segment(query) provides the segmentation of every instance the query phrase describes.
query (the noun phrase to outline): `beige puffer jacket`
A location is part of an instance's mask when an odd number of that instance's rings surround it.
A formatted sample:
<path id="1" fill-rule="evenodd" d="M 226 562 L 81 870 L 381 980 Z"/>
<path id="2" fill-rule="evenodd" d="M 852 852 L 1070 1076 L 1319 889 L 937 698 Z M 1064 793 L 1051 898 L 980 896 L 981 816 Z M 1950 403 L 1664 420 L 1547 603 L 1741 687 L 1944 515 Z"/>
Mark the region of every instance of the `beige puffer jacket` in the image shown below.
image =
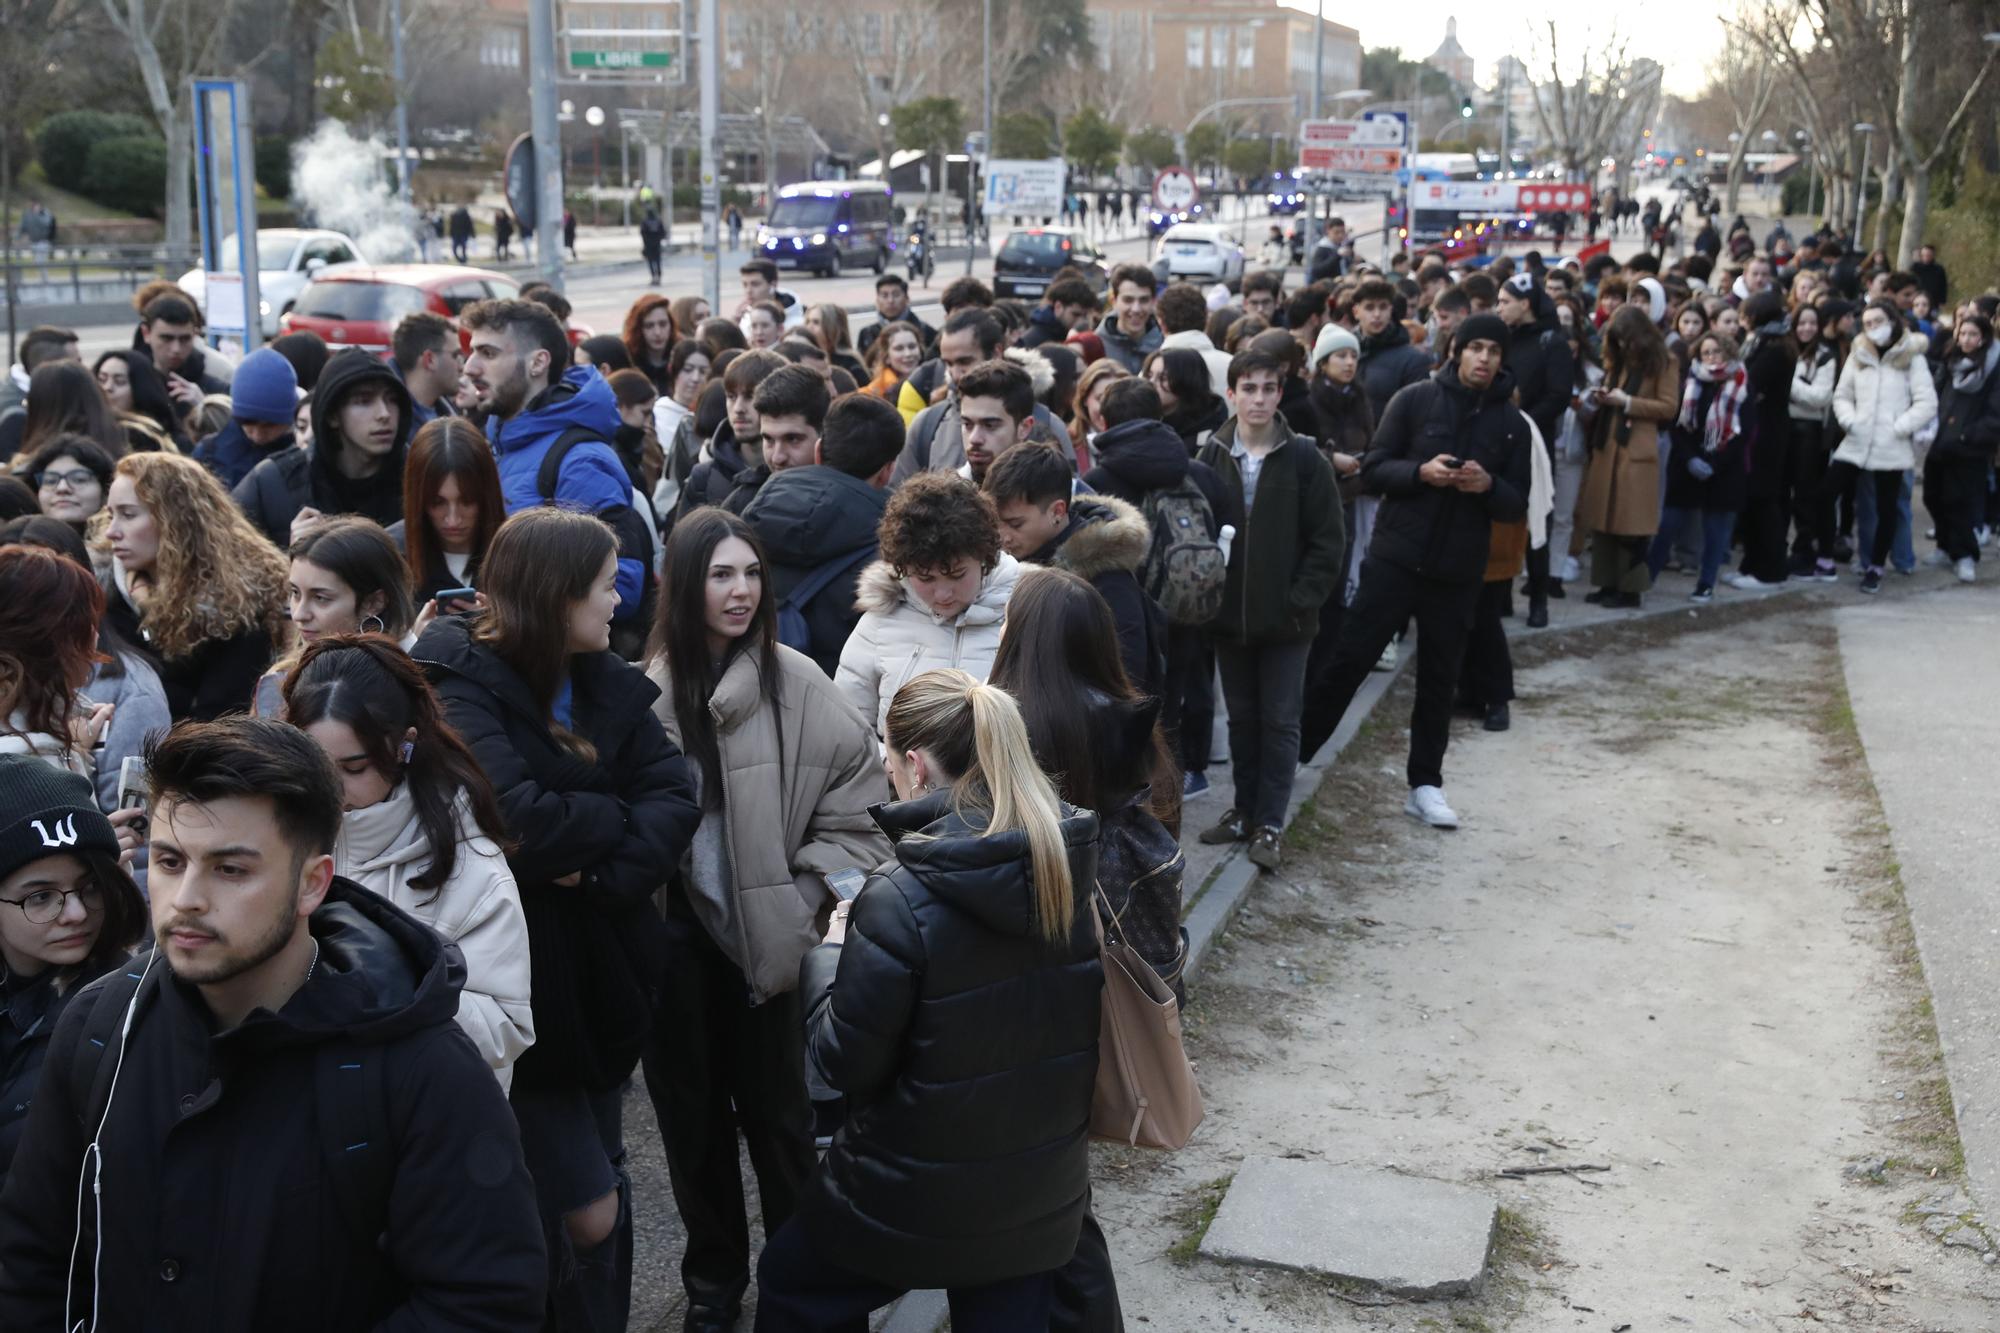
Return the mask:
<path id="1" fill-rule="evenodd" d="M 1937 396 L 1926 355 L 1927 339 L 1914 331 L 1883 353 L 1865 335 L 1858 339 L 1840 376 L 1833 398 L 1834 416 L 1846 434 L 1833 459 L 1872 472 L 1901 472 L 1915 467 L 1914 438 L 1938 414 Z"/>
<path id="2" fill-rule="evenodd" d="M 724 786 L 721 810 L 734 897 L 721 905 L 689 891 L 689 903 L 720 948 L 744 972 L 754 1004 L 796 988 L 803 954 L 821 941 L 833 900 L 823 875 L 850 867 L 868 874 L 892 856 L 889 843 L 869 814 L 869 806 L 889 799 L 889 788 L 870 726 L 810 658 L 781 645 L 777 650 L 782 678 L 776 715 L 762 691 L 754 654 L 737 653 L 710 699 Z M 660 659 L 647 672 L 662 691 L 653 706 L 670 740 L 682 744 L 669 667 Z"/>
<path id="3" fill-rule="evenodd" d="M 417 917 L 463 953 L 467 972 L 456 1019 L 506 1090 L 511 1084 L 511 1065 L 534 1042 L 528 932 L 516 882 L 501 849 L 478 830 L 463 799 L 458 803 L 460 840 L 452 877 L 435 892 L 414 888 L 409 882 L 429 869 L 432 850 L 407 785 L 401 784 L 374 806 L 345 813 L 335 851 L 335 872 Z"/>
<path id="4" fill-rule="evenodd" d="M 1002 636 L 1006 604 L 1021 570 L 1016 560 L 1003 552 L 982 581 L 974 601 L 951 619 L 941 619 L 929 610 L 887 562 L 877 562 L 864 570 L 857 584 L 856 607 L 864 613 L 844 646 L 834 682 L 857 710 L 872 720 L 877 736 L 882 734 L 889 705 L 902 685 L 923 672 L 943 668 L 960 668 L 983 682 L 989 674 Z"/>

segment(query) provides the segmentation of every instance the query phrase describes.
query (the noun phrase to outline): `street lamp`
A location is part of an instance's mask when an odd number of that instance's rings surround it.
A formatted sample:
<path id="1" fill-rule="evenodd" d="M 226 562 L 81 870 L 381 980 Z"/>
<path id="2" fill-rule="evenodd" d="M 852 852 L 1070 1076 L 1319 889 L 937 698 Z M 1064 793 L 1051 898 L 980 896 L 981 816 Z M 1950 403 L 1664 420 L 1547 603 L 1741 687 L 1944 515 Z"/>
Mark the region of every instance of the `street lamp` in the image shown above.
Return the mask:
<path id="1" fill-rule="evenodd" d="M 1802 129 L 1794 132 L 1794 140 L 1798 144 L 1800 153 L 1808 156 L 1809 172 L 1808 215 L 1817 217 L 1817 189 L 1816 178 L 1817 156 L 1811 149 L 1809 133 Z"/>
<path id="2" fill-rule="evenodd" d="M 1858 122 L 1853 127 L 1854 131 L 1863 135 L 1863 143 L 1857 182 L 1854 226 L 1851 239 L 1855 247 L 1859 247 L 1862 230 L 1868 175 L 1870 167 L 1870 146 L 1875 126 L 1869 122 Z"/>
<path id="3" fill-rule="evenodd" d="M 606 119 L 606 114 L 601 106 L 591 105 L 584 111 L 584 120 L 593 130 L 593 177 L 592 222 L 594 226 L 600 223 L 602 179 L 602 127 Z"/>

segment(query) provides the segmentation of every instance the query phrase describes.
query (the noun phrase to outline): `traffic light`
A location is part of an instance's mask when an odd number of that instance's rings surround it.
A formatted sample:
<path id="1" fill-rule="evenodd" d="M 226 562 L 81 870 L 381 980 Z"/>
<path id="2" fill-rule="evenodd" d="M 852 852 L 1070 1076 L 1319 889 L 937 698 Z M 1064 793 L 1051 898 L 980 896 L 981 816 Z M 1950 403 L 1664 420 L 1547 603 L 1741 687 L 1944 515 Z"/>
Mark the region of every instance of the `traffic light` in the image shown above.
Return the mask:
<path id="1" fill-rule="evenodd" d="M 1462 99 L 1460 114 L 1462 118 L 1469 119 L 1474 115 L 1472 98 L 1468 96 Z"/>

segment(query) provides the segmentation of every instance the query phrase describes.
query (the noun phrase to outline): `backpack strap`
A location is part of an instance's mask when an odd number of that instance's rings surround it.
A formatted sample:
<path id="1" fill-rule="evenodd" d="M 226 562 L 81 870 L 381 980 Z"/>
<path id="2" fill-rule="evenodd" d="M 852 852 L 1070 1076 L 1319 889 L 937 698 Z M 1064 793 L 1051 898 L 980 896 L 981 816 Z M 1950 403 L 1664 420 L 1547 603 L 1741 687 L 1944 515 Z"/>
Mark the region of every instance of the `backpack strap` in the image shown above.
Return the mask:
<path id="1" fill-rule="evenodd" d="M 537 473 L 537 490 L 544 504 L 553 503 L 556 494 L 561 466 L 570 451 L 579 444 L 594 442 L 613 446 L 587 427 L 571 427 L 560 434 L 545 453 Z"/>
<path id="2" fill-rule="evenodd" d="M 388 1122 L 383 1070 L 384 1050 L 380 1046 L 358 1047 L 337 1041 L 324 1044 L 315 1055 L 315 1103 L 324 1168 L 338 1206 L 353 1235 L 371 1247 L 385 1244 L 387 1202 L 395 1164 L 395 1147 Z"/>
<path id="3" fill-rule="evenodd" d="M 793 608 L 802 609 L 830 586 L 839 576 L 877 555 L 879 543 L 871 542 L 849 552 L 836 556 L 815 568 L 796 583 L 782 601 Z"/>
<path id="4" fill-rule="evenodd" d="M 106 1109 L 127 1009 L 133 1005 L 147 971 L 147 956 L 140 955 L 86 990 L 85 994 L 95 993 L 69 1068 L 71 1104 L 78 1109 L 85 1134 L 94 1136 Z M 145 981 L 149 989 L 158 986 L 157 978 Z"/>

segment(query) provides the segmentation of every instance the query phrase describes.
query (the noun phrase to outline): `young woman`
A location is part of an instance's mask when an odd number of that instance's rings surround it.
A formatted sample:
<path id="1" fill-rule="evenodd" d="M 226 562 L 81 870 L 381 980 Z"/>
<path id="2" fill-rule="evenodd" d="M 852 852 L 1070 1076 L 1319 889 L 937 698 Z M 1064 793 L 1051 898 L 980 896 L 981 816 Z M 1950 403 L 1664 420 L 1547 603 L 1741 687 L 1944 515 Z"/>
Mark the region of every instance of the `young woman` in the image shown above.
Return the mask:
<path id="1" fill-rule="evenodd" d="M 0 753 L 0 795 L 11 819 L 29 812 L 71 835 L 64 848 L 51 853 L 25 829 L 0 841 L 0 1182 L 12 1164 L 53 1034 L 66 1006 L 82 987 L 126 960 L 147 926 L 147 908 L 136 886 L 119 865 L 120 841 L 110 821 L 97 808 L 89 781 L 30 756 Z"/>
<path id="2" fill-rule="evenodd" d="M 913 477 L 892 495 L 877 529 L 881 559 L 861 572 L 855 602 L 863 614 L 843 648 L 835 682 L 848 701 L 881 732 L 891 702 L 905 683 L 931 668 L 954 667 L 984 680 L 998 648 L 1007 604 L 1021 568 L 1003 549 L 994 504 L 972 482 L 956 473 L 926 472 Z"/>
<path id="3" fill-rule="evenodd" d="M 700 338 L 700 326 L 711 317 L 711 309 L 706 299 L 699 296 L 682 296 L 671 299 L 670 310 L 674 326 L 683 338 Z"/>
<path id="4" fill-rule="evenodd" d="M 488 608 L 479 618 L 441 616 L 425 631 L 413 654 L 437 688 L 447 715 L 496 789 L 506 828 L 518 844 L 509 854 L 529 927 L 534 1045 L 517 1061 L 510 1095 L 547 1230 L 551 1263 L 551 1320 L 561 1329 L 623 1330 L 629 1305 L 630 1222 L 620 1123 L 621 1088 L 641 1057 L 661 955 L 653 894 L 677 869 L 700 817 L 686 767 L 650 709 L 659 689 L 609 649 L 616 601 L 617 542 L 610 526 L 585 513 L 538 506 L 513 516 L 497 531 L 481 569 Z"/>
<path id="5" fill-rule="evenodd" d="M 1914 436 L 1937 415 L 1937 395 L 1924 354 L 1926 339 L 1908 328 L 1893 301 L 1870 301 L 1861 315 L 1861 336 L 1840 376 L 1833 400 L 1834 416 L 1846 434 L 1832 458 L 1822 487 L 1821 518 L 1825 520 L 1843 484 L 1853 482 L 1873 488 L 1875 522 L 1871 549 L 1860 554 L 1864 562 L 1860 587 L 1865 594 L 1879 592 L 1882 571 L 1896 542 L 1903 477 L 1914 465 Z M 1832 549 L 1822 549 L 1821 556 L 1832 559 Z"/>
<path id="6" fill-rule="evenodd" d="M 1939 552 L 1953 563 L 1959 581 L 1973 583 L 1980 555 L 1976 530 L 1985 517 L 1987 479 L 1992 473 L 1996 447 L 2000 447 L 2000 378 L 1993 373 L 2000 364 L 2000 345 L 1995 342 L 1992 323 L 1976 312 L 1956 323 L 1953 351 L 1940 370 L 1938 429 L 1924 466 L 1924 500 L 1935 521 Z"/>
<path id="7" fill-rule="evenodd" d="M 1782 584 L 1789 576 L 1787 481 L 1791 473 L 1789 396 L 1796 363 L 1781 294 L 1773 289 L 1751 295 L 1740 307 L 1740 318 L 1750 331 L 1742 350 L 1750 398 L 1743 424 L 1748 443 L 1745 499 L 1738 532 L 1743 551 L 1737 572 L 1727 578 L 1732 587 L 1750 590 Z"/>
<path id="8" fill-rule="evenodd" d="M 886 766 L 900 802 L 876 809 L 877 821 L 895 844 L 895 859 L 870 877 L 856 900 L 837 909 L 825 944 L 808 954 L 800 981 L 811 1067 L 851 1108 L 793 1215 L 769 1240 L 760 1265 L 758 1323 L 763 1333 L 848 1329 L 908 1288 L 945 1288 L 960 1333 L 1049 1328 L 1057 1271 L 1074 1257 L 1088 1206 L 1088 1136 L 1102 980 L 1091 900 L 1097 819 L 1062 805 L 1038 764 L 1012 697 L 960 671 L 931 671 L 902 686 L 888 713 Z"/>
<path id="9" fill-rule="evenodd" d="M 902 386 L 923 362 L 922 340 L 916 330 L 898 321 L 889 330 L 871 343 L 867 360 L 874 376 L 863 386 L 865 392 L 894 403 Z"/>
<path id="10" fill-rule="evenodd" d="M 834 366 L 847 371 L 859 383 L 865 380 L 866 372 L 851 343 L 848 318 L 845 309 L 836 303 L 827 302 L 809 306 L 803 319 L 805 330 Z"/>
<path id="11" fill-rule="evenodd" d="M 1140 374 L 1153 385 L 1161 400 L 1165 424 L 1179 434 L 1191 452 L 1200 446 L 1229 416 L 1228 404 L 1215 392 L 1207 363 L 1200 352 L 1189 347 L 1156 351 L 1146 358 Z M 1304 433 L 1311 433 L 1314 423 L 1304 423 Z"/>
<path id="12" fill-rule="evenodd" d="M 21 471 L 36 488 L 42 512 L 70 525 L 81 534 L 92 517 L 104 508 L 115 461 L 89 437 L 64 433 L 47 440 L 39 450 L 29 457 Z"/>
<path id="13" fill-rule="evenodd" d="M 483 555 L 506 514 L 497 464 L 482 431 L 461 417 L 439 417 L 426 424 L 413 438 L 405 464 L 402 519 L 386 531 L 403 550 L 412 596 L 424 616 L 418 632 L 437 614 L 465 614 L 475 609 L 474 602 L 456 598 L 448 604 L 431 605 L 440 592 L 476 586 Z"/>
<path id="14" fill-rule="evenodd" d="M 1656 580 L 1684 519 L 1692 511 L 1700 514 L 1703 538 L 1699 572 L 1691 600 L 1709 602 L 1743 502 L 1747 469 L 1743 415 L 1748 379 L 1733 338 L 1714 330 L 1696 340 L 1693 370 L 1684 387 L 1680 407 L 1671 434 L 1671 456 L 1666 475 L 1665 507 L 1650 554 L 1649 573 Z"/>
<path id="15" fill-rule="evenodd" d="M 616 401 L 620 424 L 611 442 L 634 490 L 643 495 L 649 495 L 662 474 L 664 459 L 662 443 L 652 432 L 659 395 L 652 380 L 636 368 L 608 372 L 606 378 Z"/>
<path id="16" fill-rule="evenodd" d="M 1791 336 L 1794 364 L 1788 407 L 1790 434 L 1790 510 L 1794 527 L 1791 570 L 1795 575 L 1823 581 L 1837 581 L 1837 572 L 1830 558 L 1822 565 L 1816 558 L 1817 494 L 1828 464 L 1827 428 L 1839 364 L 1837 352 L 1823 332 L 1821 314 L 1816 307 L 1804 303 L 1792 313 Z"/>
<path id="17" fill-rule="evenodd" d="M 684 338 L 674 344 L 668 361 L 668 387 L 657 399 L 654 411 L 655 433 L 664 451 L 672 448 L 683 423 L 692 419 L 703 387 L 710 377 L 712 358 L 705 345 L 692 339 Z"/>
<path id="18" fill-rule="evenodd" d="M 1591 533 L 1591 581 L 1595 590 L 1584 600 L 1614 608 L 1637 609 L 1651 576 L 1647 563 L 1648 548 L 1660 527 L 1660 432 L 1679 412 L 1677 367 L 1659 330 L 1642 309 L 1631 306 L 1621 308 L 1604 329 L 1604 385 L 1594 394 L 1595 412 L 1586 432 L 1587 459 L 1576 511 L 1577 527 Z"/>
<path id="19" fill-rule="evenodd" d="M 1678 365 L 1679 377 L 1684 380 L 1691 372 L 1694 344 L 1709 328 L 1709 317 L 1701 301 L 1689 300 L 1673 318 L 1673 330 L 1667 337 L 1667 346 L 1674 356 Z"/>
<path id="20" fill-rule="evenodd" d="M 646 294 L 634 301 L 625 315 L 621 337 L 632 368 L 644 373 L 661 396 L 668 396 L 673 388 L 671 358 L 678 330 L 667 297 L 656 294 Z"/>
<path id="21" fill-rule="evenodd" d="M 751 306 L 741 318 L 740 327 L 750 350 L 765 350 L 775 347 L 784 335 L 785 317 L 783 307 L 771 301 L 762 301 Z"/>
<path id="22" fill-rule="evenodd" d="M 1080 377 L 1075 396 L 1075 415 L 1069 424 L 1072 441 L 1082 448 L 1092 448 L 1096 436 L 1108 428 L 1101 413 L 1103 394 L 1112 380 L 1127 377 L 1130 373 L 1120 364 L 1106 356 L 1089 364 Z"/>
<path id="23" fill-rule="evenodd" d="M 836 899 L 825 876 L 847 869 L 870 871 L 889 856 L 889 845 L 867 813 L 881 795 L 879 752 L 872 728 L 809 658 L 778 643 L 775 598 L 766 595 L 762 548 L 749 524 L 727 511 L 705 507 L 689 513 L 670 535 L 648 673 L 661 692 L 653 707 L 668 737 L 689 756 L 703 814 L 687 867 L 661 894 L 668 942 L 664 984 L 644 1065 L 689 1243 L 681 1274 L 688 1293 L 690 1328 L 733 1322 L 752 1271 L 737 1139 L 748 1142 L 768 1235 L 789 1217 L 814 1160 L 797 988 L 800 959 L 817 942 Z"/>
<path id="24" fill-rule="evenodd" d="M 92 524 L 96 544 L 111 556 L 108 618 L 125 640 L 146 652 L 160 675 L 174 720 L 206 720 L 250 706 L 257 682 L 288 635 L 285 622 L 287 561 L 250 523 L 207 469 L 191 459 L 167 454 L 130 454 L 118 462 L 107 499 L 107 517 Z"/>
<path id="25" fill-rule="evenodd" d="M 403 559 L 386 533 L 371 520 L 344 516 L 315 525 L 290 547 L 287 585 L 288 614 L 297 637 L 293 651 L 279 659 L 259 681 L 252 711 L 258 716 L 284 719 L 283 683 L 301 661 L 304 650 L 323 638 L 367 633 L 380 634 L 400 644 L 411 631 L 414 614 Z"/>
<path id="26" fill-rule="evenodd" d="M 25 400 L 25 417 L 18 453 L 29 457 L 60 435 L 80 435 L 91 440 L 114 459 L 131 451 L 131 441 L 91 372 L 76 361 L 55 361 L 38 366 L 32 376 Z"/>
<path id="27" fill-rule="evenodd" d="M 153 433 L 169 440 L 173 448 L 186 452 L 191 448 L 182 419 L 150 359 L 135 352 L 117 349 L 101 354 L 93 368 L 99 387 L 113 411 L 128 428 L 128 439 L 133 417 L 140 418 Z"/>
<path id="28" fill-rule="evenodd" d="M 456 1019 L 505 1088 L 511 1083 L 513 1063 L 535 1040 L 530 1003 L 530 940 L 517 886 L 503 851 L 506 830 L 493 790 L 464 741 L 446 721 L 435 693 L 415 663 L 389 639 L 374 635 L 321 637 L 309 645 L 283 685 L 286 720 L 312 737 L 328 755 L 341 779 L 344 812 L 334 872 L 391 901 L 459 947 L 467 968 Z"/>
<path id="29" fill-rule="evenodd" d="M 79 694 L 90 679 L 104 594 L 89 573 L 47 549 L 18 544 L 0 550 L 0 754 L 30 754 L 87 779 L 95 778 L 92 749 L 110 717 Z M 21 810 L 0 810 L 0 819 L 17 819 Z"/>

